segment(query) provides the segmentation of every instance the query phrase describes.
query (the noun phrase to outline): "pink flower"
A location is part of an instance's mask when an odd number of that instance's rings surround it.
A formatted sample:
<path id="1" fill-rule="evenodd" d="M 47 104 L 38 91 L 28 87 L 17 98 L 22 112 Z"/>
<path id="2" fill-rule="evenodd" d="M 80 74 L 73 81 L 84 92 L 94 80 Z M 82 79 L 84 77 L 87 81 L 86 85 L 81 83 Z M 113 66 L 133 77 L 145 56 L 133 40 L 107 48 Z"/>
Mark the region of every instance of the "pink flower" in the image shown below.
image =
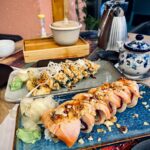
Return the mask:
<path id="1" fill-rule="evenodd" d="M 84 31 L 85 27 L 85 23 L 84 22 L 86 15 L 83 11 L 83 10 L 86 6 L 86 3 L 81 0 L 77 0 L 77 4 L 78 3 L 76 6 L 76 0 L 69 0 L 69 14 L 68 18 L 71 20 L 80 21 L 78 22 L 82 23 L 83 27 L 82 28 Z M 78 9 L 79 16 L 78 16 L 76 11 L 77 7 Z"/>

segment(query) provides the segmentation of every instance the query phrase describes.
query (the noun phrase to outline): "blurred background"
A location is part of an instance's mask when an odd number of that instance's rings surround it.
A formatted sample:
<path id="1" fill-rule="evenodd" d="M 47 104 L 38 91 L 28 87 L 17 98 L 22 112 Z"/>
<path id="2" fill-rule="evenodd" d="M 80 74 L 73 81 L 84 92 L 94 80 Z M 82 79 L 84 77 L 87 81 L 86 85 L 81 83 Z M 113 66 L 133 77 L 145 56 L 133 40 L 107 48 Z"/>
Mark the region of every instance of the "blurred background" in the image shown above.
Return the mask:
<path id="1" fill-rule="evenodd" d="M 50 24 L 54 21 L 63 19 L 63 0 L 12 0 L 6 0 L 2 1 L 2 0 L 0 2 L 0 16 L 1 20 L 0 27 L 0 33 L 3 34 L 16 34 L 21 36 L 24 38 L 31 38 L 39 36 L 40 32 L 40 23 L 38 18 L 37 15 L 41 13 L 45 15 L 46 30 L 48 34 L 52 34 L 49 28 L 49 24 Z M 150 35 L 150 31 L 146 32 L 145 33 L 144 28 L 150 29 L 150 0 L 128 0 L 129 3 L 128 8 L 126 12 L 126 17 L 127 21 L 128 31 L 133 32 L 142 32 L 142 34 L 145 34 Z M 70 4 L 74 2 L 76 9 L 77 16 L 79 14 L 78 7 L 81 3 L 85 3 L 84 8 L 82 5 L 82 10 L 85 14 L 84 19 L 85 28 L 83 29 L 93 30 L 97 30 L 99 25 L 100 18 L 102 14 L 104 8 L 103 5 L 106 1 L 107 0 L 70 0 Z"/>
<path id="2" fill-rule="evenodd" d="M 129 31 L 141 24 L 145 22 L 150 21 L 150 0 L 125 0 L 129 3 L 127 11 L 125 13 L 126 18 L 128 27 L 128 31 Z M 108 0 L 87 0 L 87 11 L 89 21 L 90 19 L 90 18 L 96 21 L 101 17 L 101 13 L 103 9 L 103 4 Z M 96 23 L 94 27 L 96 29 L 98 25 Z M 90 28 L 92 28 L 92 26 L 87 27 Z"/>

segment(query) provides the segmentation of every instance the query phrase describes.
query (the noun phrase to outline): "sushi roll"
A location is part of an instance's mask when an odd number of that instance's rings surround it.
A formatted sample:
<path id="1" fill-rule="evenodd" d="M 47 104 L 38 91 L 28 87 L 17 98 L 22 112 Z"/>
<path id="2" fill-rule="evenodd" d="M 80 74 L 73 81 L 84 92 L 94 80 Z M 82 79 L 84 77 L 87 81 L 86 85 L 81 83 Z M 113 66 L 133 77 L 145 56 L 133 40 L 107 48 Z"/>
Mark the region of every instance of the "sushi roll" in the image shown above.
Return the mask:
<path id="1" fill-rule="evenodd" d="M 61 63 L 61 67 L 64 74 L 67 74 L 65 75 L 69 78 L 68 79 L 66 83 L 66 87 L 70 88 L 71 87 L 73 86 L 73 80 L 75 77 L 74 73 L 69 69 L 69 65 L 66 63 Z"/>
<path id="2" fill-rule="evenodd" d="M 93 88 L 87 92 L 92 94 L 93 94 L 93 95 L 95 99 L 104 101 L 107 105 L 110 111 L 112 116 L 116 114 L 117 110 L 117 107 L 120 107 L 120 102 L 118 98 L 119 97 L 115 97 L 117 96 L 115 95 L 110 87 L 111 86 L 107 83 L 99 87 L 95 88 Z"/>
<path id="3" fill-rule="evenodd" d="M 121 103 L 121 107 L 119 109 L 118 107 L 118 112 L 122 112 L 126 110 L 127 105 L 131 103 L 130 93 L 129 89 L 125 86 L 124 86 L 118 82 L 115 82 L 111 84 L 111 88 L 112 88 L 115 95 L 119 98 Z"/>
<path id="4" fill-rule="evenodd" d="M 80 117 L 81 125 L 81 132 L 87 133 L 91 132 L 94 126 L 95 122 L 95 115 L 96 117 L 95 108 L 95 100 L 91 98 L 94 97 L 90 94 L 86 93 L 82 93 L 75 95 L 73 98 L 73 100 L 81 102 L 79 103 L 82 104 L 84 108 L 80 111 L 81 119 Z"/>
<path id="5" fill-rule="evenodd" d="M 64 71 L 62 71 L 58 72 L 54 77 L 54 80 L 59 83 L 61 87 L 66 87 L 67 83 L 67 82 L 69 79 L 65 73 L 62 72 Z"/>
<path id="6" fill-rule="evenodd" d="M 108 107 L 111 114 L 113 117 L 115 115 L 117 111 L 116 100 L 113 94 L 112 95 L 109 91 L 108 93 L 108 89 L 107 92 L 105 92 L 99 89 L 99 90 L 96 91 L 94 95 L 95 98 L 99 101 L 99 100 L 104 102 L 105 104 L 106 102 L 107 107 Z M 113 100 L 115 99 L 115 101 Z"/>
<path id="7" fill-rule="evenodd" d="M 94 126 L 95 122 L 95 117 L 93 115 L 89 114 L 86 114 L 82 116 L 80 120 L 81 122 L 81 132 L 86 133 L 90 133 L 92 130 Z"/>
<path id="8" fill-rule="evenodd" d="M 128 80 L 124 78 L 121 78 L 119 81 L 119 82 L 123 82 L 121 83 L 128 88 L 130 92 L 130 97 L 131 101 L 128 105 L 129 108 L 131 108 L 137 105 L 138 101 L 138 98 L 140 98 L 139 88 L 138 84 L 134 81 Z"/>
<path id="9" fill-rule="evenodd" d="M 74 99 L 82 101 L 82 102 L 88 104 L 86 103 L 90 104 L 91 107 L 91 109 L 89 109 L 90 107 L 88 109 L 88 111 L 93 109 L 94 113 L 92 114 L 93 118 L 95 115 L 95 124 L 99 125 L 100 124 L 104 123 L 105 120 L 109 118 L 110 120 L 111 115 L 108 107 L 106 103 L 101 100 L 96 100 L 98 99 L 93 98 L 92 94 L 86 93 L 81 93 L 76 95 L 72 98 Z M 93 111 L 89 111 L 91 112 Z M 92 118 L 91 120 L 93 120 Z M 87 123 L 88 125 L 88 122 Z"/>
<path id="10" fill-rule="evenodd" d="M 86 71 L 88 71 L 90 75 L 92 75 L 96 74 L 100 67 L 100 65 L 93 62 L 89 60 L 85 59 L 82 60 L 84 61 L 86 66 L 87 66 L 88 70 Z"/>
<path id="11" fill-rule="evenodd" d="M 104 102 L 100 100 L 98 101 L 97 102 L 95 105 L 96 112 L 95 123 L 97 125 L 103 124 L 106 119 L 110 119 L 111 118 L 111 114 L 109 109 L 105 102 Z"/>
<path id="12" fill-rule="evenodd" d="M 29 91 L 33 90 L 36 86 L 37 86 L 41 87 L 34 93 L 43 93 L 44 88 L 48 93 L 48 87 L 50 92 L 53 90 L 58 90 L 63 87 L 66 87 L 70 89 L 77 83 L 83 79 L 88 77 L 93 73 L 91 72 L 90 72 L 88 67 L 92 66 L 94 66 L 90 68 L 97 68 L 90 70 L 95 74 L 98 69 L 99 69 L 98 65 L 88 60 L 84 59 L 80 59 L 76 61 L 67 60 L 58 64 L 59 63 L 50 62 L 45 70 L 32 69 L 28 69 L 26 76 L 25 75 L 24 80 L 28 80 L 26 82 L 26 86 Z M 40 86 L 39 85 L 39 84 L 43 84 L 42 87 Z M 87 65 L 90 64 L 92 65 Z"/>
<path id="13" fill-rule="evenodd" d="M 57 114 L 55 114 L 55 111 L 50 111 L 52 110 L 48 111 L 42 115 L 41 121 L 42 121 L 45 127 L 46 128 L 48 129 L 50 133 L 54 134 L 57 138 L 63 141 L 68 147 L 72 147 L 77 140 L 80 133 L 80 131 L 81 123 L 79 119 L 75 118 L 70 119 L 68 118 L 64 118 L 60 116 Z"/>

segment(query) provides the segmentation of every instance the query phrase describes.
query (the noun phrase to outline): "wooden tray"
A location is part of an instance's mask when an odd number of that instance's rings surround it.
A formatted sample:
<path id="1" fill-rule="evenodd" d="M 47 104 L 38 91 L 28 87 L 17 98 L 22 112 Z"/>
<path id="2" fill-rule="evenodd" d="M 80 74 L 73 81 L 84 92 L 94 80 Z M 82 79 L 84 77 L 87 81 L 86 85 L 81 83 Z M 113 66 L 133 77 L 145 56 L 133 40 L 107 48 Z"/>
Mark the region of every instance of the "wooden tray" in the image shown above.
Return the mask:
<path id="1" fill-rule="evenodd" d="M 54 38 L 38 38 L 40 39 L 36 39 L 24 40 L 24 44 L 23 48 L 24 58 L 26 63 L 40 61 L 38 60 L 54 59 L 58 59 L 73 58 L 77 58 L 87 56 L 89 53 L 89 43 L 84 40 L 80 38 L 79 39 L 75 45 L 69 46 L 63 46 L 57 45 L 53 39 Z"/>

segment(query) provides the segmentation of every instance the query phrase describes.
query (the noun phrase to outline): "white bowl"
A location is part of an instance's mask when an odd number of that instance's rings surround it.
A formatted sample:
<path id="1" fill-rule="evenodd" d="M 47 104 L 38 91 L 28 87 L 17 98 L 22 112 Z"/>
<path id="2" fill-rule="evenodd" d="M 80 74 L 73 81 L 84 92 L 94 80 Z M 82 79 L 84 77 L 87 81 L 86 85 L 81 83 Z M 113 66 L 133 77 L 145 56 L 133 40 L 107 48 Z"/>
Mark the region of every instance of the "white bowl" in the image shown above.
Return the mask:
<path id="1" fill-rule="evenodd" d="M 6 57 L 12 54 L 15 50 L 15 42 L 11 40 L 0 40 L 0 57 Z"/>
<path id="2" fill-rule="evenodd" d="M 52 31 L 53 36 L 56 43 L 60 45 L 64 45 L 68 46 L 66 45 L 71 45 L 75 44 L 78 40 L 80 31 L 80 29 L 82 26 L 83 25 L 78 23 L 76 26 L 72 27 L 69 27 L 65 28 L 67 27 L 62 27 L 50 25 L 50 27 Z"/>

